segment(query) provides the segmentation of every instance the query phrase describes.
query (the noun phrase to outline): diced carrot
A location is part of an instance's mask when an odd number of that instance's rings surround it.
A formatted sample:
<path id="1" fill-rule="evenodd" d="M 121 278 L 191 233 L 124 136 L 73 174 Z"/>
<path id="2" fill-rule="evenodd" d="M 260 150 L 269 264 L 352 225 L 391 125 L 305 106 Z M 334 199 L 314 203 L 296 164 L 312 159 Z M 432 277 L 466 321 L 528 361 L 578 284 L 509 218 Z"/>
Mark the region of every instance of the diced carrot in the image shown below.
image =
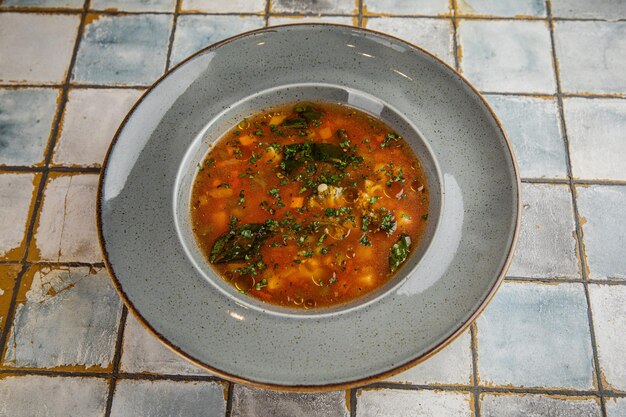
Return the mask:
<path id="1" fill-rule="evenodd" d="M 239 142 L 240 142 L 242 146 L 249 146 L 253 144 L 254 143 L 254 139 L 248 135 L 243 135 L 239 137 Z"/>
<path id="2" fill-rule="evenodd" d="M 326 140 L 332 137 L 332 132 L 330 128 L 329 127 L 325 127 L 321 129 L 320 128 L 318 132 L 319 134 L 321 139 Z"/>
<path id="3" fill-rule="evenodd" d="M 303 206 L 304 201 L 304 197 L 293 197 L 290 206 L 292 208 L 299 208 Z"/>
<path id="4" fill-rule="evenodd" d="M 373 137 L 375 141 L 380 143 L 384 141 L 384 137 L 380 135 L 377 135 Z"/>
<path id="5" fill-rule="evenodd" d="M 272 295 L 266 292 L 259 290 L 258 290 L 254 292 L 254 295 L 258 296 L 266 300 L 273 298 Z"/>

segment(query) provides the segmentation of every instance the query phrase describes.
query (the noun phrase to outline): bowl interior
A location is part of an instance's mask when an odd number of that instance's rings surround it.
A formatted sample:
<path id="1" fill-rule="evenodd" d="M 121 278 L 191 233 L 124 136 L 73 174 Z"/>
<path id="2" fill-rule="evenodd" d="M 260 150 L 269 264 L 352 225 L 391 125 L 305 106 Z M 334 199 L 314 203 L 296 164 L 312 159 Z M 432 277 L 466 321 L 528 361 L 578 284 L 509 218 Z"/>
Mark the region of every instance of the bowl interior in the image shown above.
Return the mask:
<path id="1" fill-rule="evenodd" d="M 435 234 L 441 217 L 442 199 L 442 187 L 440 171 L 430 147 L 418 130 L 412 123 L 390 104 L 360 90 L 328 84 L 303 83 L 282 86 L 255 93 L 238 101 L 207 122 L 206 127 L 195 137 L 183 159 L 178 172 L 175 191 L 174 206 L 175 219 L 179 238 L 189 259 L 206 280 L 218 290 L 242 305 L 272 314 L 314 317 L 344 312 L 365 306 L 383 297 L 409 277 L 411 273 L 426 253 Z M 426 174 L 430 196 L 429 221 L 425 232 L 405 264 L 394 277 L 382 286 L 366 296 L 345 304 L 327 308 L 305 309 L 287 308 L 266 303 L 240 293 L 235 288 L 224 281 L 210 265 L 196 243 L 192 229 L 190 212 L 191 192 L 194 180 L 197 174 L 197 167 L 217 140 L 243 118 L 277 105 L 292 103 L 298 101 L 318 101 L 344 104 L 368 113 L 384 122 L 398 132 L 409 144 L 422 164 Z"/>

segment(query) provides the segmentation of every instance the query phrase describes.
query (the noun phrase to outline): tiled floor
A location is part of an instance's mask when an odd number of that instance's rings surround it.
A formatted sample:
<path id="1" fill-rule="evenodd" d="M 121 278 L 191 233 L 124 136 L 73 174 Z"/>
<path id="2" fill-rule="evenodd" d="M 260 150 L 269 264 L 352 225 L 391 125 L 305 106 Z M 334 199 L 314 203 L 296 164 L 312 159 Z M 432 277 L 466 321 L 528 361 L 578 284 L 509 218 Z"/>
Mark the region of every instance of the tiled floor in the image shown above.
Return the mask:
<path id="1" fill-rule="evenodd" d="M 220 417 L 303 416 L 484 416 L 626 417 L 626 71 L 626 2 L 617 0 L 270 0 L 86 0 L 0 0 L 0 347 L 0 416 L 213 416 Z M 156 341 L 123 307 L 103 268 L 94 222 L 97 175 L 114 131 L 132 104 L 153 81 L 194 51 L 239 32 L 270 25 L 313 21 L 356 25 L 393 34 L 422 46 L 461 71 L 485 96 L 500 117 L 516 151 L 523 180 L 523 216 L 520 240 L 506 283 L 473 327 L 435 357 L 386 381 L 354 390 L 316 394 L 275 393 L 225 382 L 184 361 Z"/>

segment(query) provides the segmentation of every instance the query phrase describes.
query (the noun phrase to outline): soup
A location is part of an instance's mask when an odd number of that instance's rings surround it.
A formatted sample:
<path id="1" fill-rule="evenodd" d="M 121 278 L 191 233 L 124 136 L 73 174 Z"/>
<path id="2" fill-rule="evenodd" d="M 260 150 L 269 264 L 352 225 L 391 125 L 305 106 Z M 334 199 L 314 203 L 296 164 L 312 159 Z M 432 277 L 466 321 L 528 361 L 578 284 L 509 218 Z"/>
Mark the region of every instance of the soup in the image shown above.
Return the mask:
<path id="1" fill-rule="evenodd" d="M 239 291 L 259 300 L 280 306 L 309 309 L 344 304 L 365 296 L 388 282 L 400 269 L 416 246 L 428 223 L 429 193 L 424 172 L 418 159 L 404 139 L 381 121 L 368 114 L 344 105 L 317 102 L 292 104 L 269 109 L 241 121 L 216 142 L 198 168 L 192 191 L 191 210 L 192 227 L 199 247 L 219 275 Z"/>

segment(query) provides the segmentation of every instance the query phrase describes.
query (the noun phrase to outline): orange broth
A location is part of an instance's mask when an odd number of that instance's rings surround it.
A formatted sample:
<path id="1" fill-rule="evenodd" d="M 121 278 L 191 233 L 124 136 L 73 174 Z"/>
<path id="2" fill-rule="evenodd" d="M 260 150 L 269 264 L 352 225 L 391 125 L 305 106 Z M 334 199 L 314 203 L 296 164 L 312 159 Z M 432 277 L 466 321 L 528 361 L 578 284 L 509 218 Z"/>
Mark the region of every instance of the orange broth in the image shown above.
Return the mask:
<path id="1" fill-rule="evenodd" d="M 269 109 L 243 120 L 216 142 L 198 168 L 192 191 L 191 218 L 197 243 L 209 261 L 222 277 L 239 291 L 264 302 L 282 306 L 308 309 L 341 305 L 360 298 L 382 286 L 394 276 L 416 246 L 428 223 L 429 195 L 425 174 L 418 159 L 408 144 L 386 124 L 363 112 L 344 105 L 316 102 L 286 105 Z"/>

